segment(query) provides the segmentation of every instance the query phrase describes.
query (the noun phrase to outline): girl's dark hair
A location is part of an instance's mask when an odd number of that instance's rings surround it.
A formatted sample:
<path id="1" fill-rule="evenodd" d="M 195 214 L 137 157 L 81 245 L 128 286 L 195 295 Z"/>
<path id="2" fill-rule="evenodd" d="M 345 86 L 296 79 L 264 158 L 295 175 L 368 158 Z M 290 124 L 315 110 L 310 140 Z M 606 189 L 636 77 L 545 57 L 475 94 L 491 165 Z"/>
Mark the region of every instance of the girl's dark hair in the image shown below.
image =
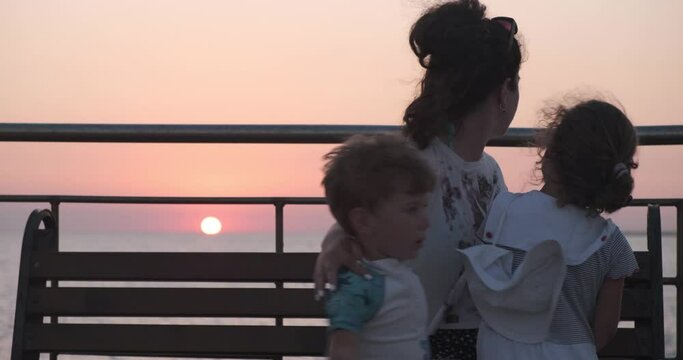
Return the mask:
<path id="1" fill-rule="evenodd" d="M 420 65 L 426 69 L 424 76 L 420 84 L 420 93 L 405 110 L 403 120 L 405 124 L 404 132 L 414 140 L 420 148 L 424 148 L 436 136 L 445 132 L 451 126 L 457 131 L 462 117 L 470 112 L 508 78 L 516 80 L 522 59 L 519 41 L 513 38 L 513 46 L 509 47 L 510 32 L 500 24 L 485 17 L 486 6 L 475 0 L 460 0 L 446 3 L 431 8 L 418 19 L 411 29 L 409 40 L 411 48 L 418 58 Z M 512 80 L 512 86 L 517 87 L 517 82 Z"/>
<path id="2" fill-rule="evenodd" d="M 537 134 L 537 143 L 541 157 L 537 164 L 543 174 L 545 183 L 556 184 L 559 194 L 556 194 L 558 205 L 572 204 L 596 213 L 613 212 L 628 204 L 634 185 L 631 169 L 635 169 L 639 165 L 633 160 L 638 142 L 634 126 L 624 113 L 615 106 L 600 100 L 587 100 L 569 108 L 562 105 L 553 106 L 541 111 L 546 127 Z"/>

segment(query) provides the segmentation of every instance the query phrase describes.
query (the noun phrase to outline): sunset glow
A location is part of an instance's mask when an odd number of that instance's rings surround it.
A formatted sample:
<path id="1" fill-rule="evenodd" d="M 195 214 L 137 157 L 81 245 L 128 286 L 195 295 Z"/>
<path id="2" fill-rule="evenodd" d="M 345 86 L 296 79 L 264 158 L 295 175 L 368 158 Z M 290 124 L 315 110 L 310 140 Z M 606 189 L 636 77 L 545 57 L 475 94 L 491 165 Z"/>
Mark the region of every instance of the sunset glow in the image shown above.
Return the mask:
<path id="1" fill-rule="evenodd" d="M 82 0 L 37 2 L 9 0 L 0 2 L 0 47 L 4 56 L 0 69 L 0 123 L 274 124 L 400 125 L 404 109 L 414 96 L 422 71 L 407 42 L 412 23 L 433 0 L 389 0 L 340 2 L 300 1 L 135 1 L 95 2 Z M 682 1 L 517 1 L 487 0 L 488 16 L 511 16 L 517 21 L 526 59 L 521 68 L 520 103 L 512 127 L 534 127 L 544 102 L 574 90 L 603 92 L 619 100 L 636 126 L 681 124 L 682 102 L 677 98 L 683 72 L 674 70 L 683 62 L 683 22 L 677 20 L 683 9 Z M 321 180 L 322 157 L 334 144 L 163 144 L 0 142 L 0 188 L 4 194 L 42 194 L 140 196 L 322 196 Z M 209 214 L 224 221 L 224 232 L 272 231 L 272 209 L 222 209 L 201 205 L 189 210 L 177 206 L 163 214 L 155 207 L 121 207 L 97 210 L 98 216 L 76 207 L 61 220 L 72 218 L 77 229 L 125 229 L 141 231 L 197 232 L 198 222 Z M 634 198 L 683 197 L 683 172 L 668 165 L 680 155 L 681 145 L 639 148 Z M 502 168 L 508 189 L 523 192 L 537 187 L 531 176 L 537 153 L 532 149 L 489 148 Z M 286 222 L 311 231 L 327 227 L 331 217 L 323 206 L 316 213 L 297 218 L 288 207 Z M 0 228 L 15 228 L 27 214 L 15 211 L 0 217 Z M 128 221 L 131 217 L 155 221 Z"/>

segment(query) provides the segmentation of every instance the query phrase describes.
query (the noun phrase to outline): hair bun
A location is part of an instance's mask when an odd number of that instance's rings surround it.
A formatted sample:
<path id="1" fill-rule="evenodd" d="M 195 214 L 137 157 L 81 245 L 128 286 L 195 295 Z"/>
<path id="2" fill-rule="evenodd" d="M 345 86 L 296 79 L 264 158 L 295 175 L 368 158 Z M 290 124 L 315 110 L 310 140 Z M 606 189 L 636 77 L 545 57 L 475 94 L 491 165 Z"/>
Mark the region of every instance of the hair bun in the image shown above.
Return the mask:
<path id="1" fill-rule="evenodd" d="M 482 37 L 486 36 L 485 15 L 486 6 L 475 0 L 465 0 L 447 3 L 431 8 L 418 19 L 411 29 L 409 40 L 411 48 L 417 57 L 421 66 L 427 69 L 437 67 L 448 63 L 448 59 L 454 55 L 465 53 L 470 49 L 481 43 Z"/>
<path id="2" fill-rule="evenodd" d="M 597 192 L 595 197 L 594 204 L 597 209 L 611 213 L 627 205 L 632 199 L 631 193 L 632 193 L 634 185 L 634 180 L 629 171 L 627 170 L 617 175 L 615 173 L 610 182 L 607 183 L 605 187 Z"/>

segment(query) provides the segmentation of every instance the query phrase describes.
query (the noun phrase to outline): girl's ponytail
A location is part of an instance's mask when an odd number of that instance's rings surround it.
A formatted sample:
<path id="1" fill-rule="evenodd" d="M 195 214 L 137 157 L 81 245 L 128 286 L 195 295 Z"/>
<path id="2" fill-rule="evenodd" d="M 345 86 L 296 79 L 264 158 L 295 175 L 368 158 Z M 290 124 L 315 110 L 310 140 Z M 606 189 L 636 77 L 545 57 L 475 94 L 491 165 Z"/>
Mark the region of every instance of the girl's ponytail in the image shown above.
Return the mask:
<path id="1" fill-rule="evenodd" d="M 634 187 L 634 180 L 631 174 L 631 166 L 638 166 L 635 164 L 619 162 L 614 166 L 612 174 L 607 180 L 607 182 L 602 190 L 597 192 L 594 202 L 595 208 L 604 210 L 606 213 L 611 213 L 627 205 L 632 199 L 631 193 Z"/>

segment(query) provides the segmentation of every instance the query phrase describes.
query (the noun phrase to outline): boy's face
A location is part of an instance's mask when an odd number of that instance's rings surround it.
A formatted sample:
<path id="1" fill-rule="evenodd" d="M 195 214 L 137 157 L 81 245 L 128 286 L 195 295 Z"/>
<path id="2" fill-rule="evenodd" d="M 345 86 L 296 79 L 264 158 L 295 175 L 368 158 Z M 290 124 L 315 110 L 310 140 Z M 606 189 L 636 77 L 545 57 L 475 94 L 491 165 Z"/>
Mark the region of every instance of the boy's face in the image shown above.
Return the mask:
<path id="1" fill-rule="evenodd" d="M 403 192 L 398 192 L 388 198 L 379 202 L 374 210 L 369 215 L 369 226 L 372 234 L 370 247 L 376 255 L 404 260 L 415 258 L 424 240 L 425 232 L 429 225 L 429 221 L 427 215 L 428 193 L 416 194 L 411 194 Z"/>

